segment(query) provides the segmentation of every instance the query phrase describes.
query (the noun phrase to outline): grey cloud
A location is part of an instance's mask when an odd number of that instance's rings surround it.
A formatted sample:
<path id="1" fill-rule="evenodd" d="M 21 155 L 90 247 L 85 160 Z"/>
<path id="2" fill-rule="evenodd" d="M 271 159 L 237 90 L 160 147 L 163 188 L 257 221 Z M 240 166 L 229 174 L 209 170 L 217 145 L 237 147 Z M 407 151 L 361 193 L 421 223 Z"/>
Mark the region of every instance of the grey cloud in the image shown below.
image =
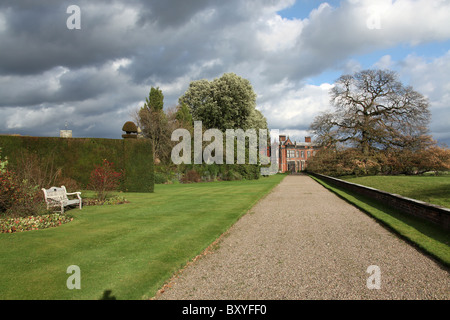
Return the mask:
<path id="1" fill-rule="evenodd" d="M 155 24 L 163 29 L 167 27 L 178 27 L 186 23 L 194 16 L 198 13 L 203 11 L 210 6 L 214 6 L 224 1 L 215 1 L 203 0 L 193 1 L 177 0 L 171 1 L 157 0 L 155 1 L 143 2 L 144 6 L 140 13 L 138 22 L 141 26 L 147 23 Z"/>
<path id="2" fill-rule="evenodd" d="M 0 53 L 0 72 L 7 74 L 38 74 L 53 67 L 62 66 L 70 68 L 78 68 L 88 65 L 100 65 L 106 60 L 127 56 L 131 54 L 139 41 L 135 36 L 135 30 L 126 28 L 116 30 L 110 19 L 116 15 L 121 15 L 120 9 L 108 4 L 101 6 L 96 1 L 97 10 L 93 9 L 93 3 L 80 1 L 81 15 L 81 30 L 69 30 L 66 25 L 66 21 L 70 15 L 65 12 L 67 8 L 73 1 L 55 2 L 49 1 L 47 5 L 33 1 L 34 6 L 27 1 L 14 1 L 14 5 L 5 8 L 6 30 L 0 34 L 0 42 L 2 46 Z"/>
<path id="3" fill-rule="evenodd" d="M 14 119 L 14 107 L 21 108 L 17 113 L 26 112 L 31 117 L 39 117 L 39 111 L 54 108 L 55 112 L 64 110 L 64 116 L 73 120 L 72 125 L 80 135 L 121 137 L 115 127 L 130 119 L 128 110 L 146 98 L 151 86 L 165 87 L 165 107 L 173 107 L 191 80 L 203 78 L 212 79 L 226 72 L 234 72 L 250 80 L 255 90 L 259 94 L 258 101 L 270 124 L 283 128 L 306 130 L 315 110 L 299 110 L 302 119 L 287 119 L 278 105 L 293 90 L 301 90 L 306 79 L 343 64 L 349 57 L 369 52 L 375 48 L 386 48 L 401 38 L 392 29 L 370 30 L 365 26 L 365 17 L 357 14 L 351 1 L 341 1 L 340 7 L 317 10 L 304 21 L 304 28 L 289 48 L 266 52 L 256 33 L 270 29 L 264 22 L 291 1 L 259 0 L 243 1 L 238 0 L 220 1 L 155 0 L 107 1 L 52 1 L 16 0 L 0 2 L 0 17 L 4 18 L 5 29 L 0 32 L 0 131 L 4 131 L 7 119 Z M 66 8 L 73 4 L 79 5 L 82 11 L 81 30 L 67 30 L 66 25 Z M 48 133 L 47 126 L 55 126 L 53 118 L 41 111 L 42 125 L 22 128 L 22 132 Z M 109 66 L 115 59 L 127 58 L 129 62 L 114 73 Z M 285 82 L 290 85 L 282 86 L 279 91 L 270 89 Z M 63 67 L 69 71 L 61 76 L 55 75 Z M 30 118 L 26 124 L 34 124 Z"/>

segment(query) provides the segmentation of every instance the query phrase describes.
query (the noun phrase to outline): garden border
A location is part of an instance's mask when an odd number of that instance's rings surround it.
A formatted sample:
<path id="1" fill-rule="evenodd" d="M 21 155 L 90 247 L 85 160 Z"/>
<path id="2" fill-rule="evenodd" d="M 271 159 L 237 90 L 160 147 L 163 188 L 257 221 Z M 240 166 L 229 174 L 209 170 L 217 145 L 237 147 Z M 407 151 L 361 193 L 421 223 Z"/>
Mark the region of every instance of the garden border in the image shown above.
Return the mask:
<path id="1" fill-rule="evenodd" d="M 431 222 L 447 230 L 450 230 L 450 209 L 440 206 L 390 193 L 373 188 L 349 182 L 336 178 L 312 172 L 307 173 L 311 175 L 335 185 L 368 197 L 384 204 L 392 208 L 407 214 L 415 216 Z"/>

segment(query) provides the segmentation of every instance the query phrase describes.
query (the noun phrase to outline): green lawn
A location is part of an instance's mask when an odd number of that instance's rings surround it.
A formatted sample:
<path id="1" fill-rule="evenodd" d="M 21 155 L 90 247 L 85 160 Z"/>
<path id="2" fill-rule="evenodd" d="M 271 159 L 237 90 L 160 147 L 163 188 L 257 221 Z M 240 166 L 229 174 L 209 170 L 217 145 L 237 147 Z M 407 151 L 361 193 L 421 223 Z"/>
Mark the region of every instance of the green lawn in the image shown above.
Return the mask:
<path id="1" fill-rule="evenodd" d="M 75 209 L 68 211 L 74 215 L 74 221 L 56 228 L 9 234 L 0 234 L 0 299 L 101 299 L 104 294 L 120 299 L 140 299 L 152 297 L 161 286 L 178 270 L 207 247 L 233 224 L 259 200 L 283 179 L 285 175 L 276 175 L 252 181 L 219 182 L 190 184 L 156 185 L 154 194 L 125 193 L 130 203 L 118 205 L 84 207 L 82 211 Z M 65 284 L 70 275 L 65 272 L 70 265 L 78 265 L 81 272 L 81 289 L 69 290 Z"/>
<path id="2" fill-rule="evenodd" d="M 403 214 L 389 207 L 369 198 L 333 185 L 312 176 L 311 177 L 339 196 L 368 214 L 410 243 L 442 263 L 445 266 L 450 267 L 450 233 L 432 223 L 410 215 Z M 355 181 L 363 178 L 347 179 L 346 180 L 359 183 Z M 390 177 L 366 177 L 369 178 L 388 178 L 384 181 L 388 181 Z M 392 184 L 389 188 L 397 190 Z M 402 179 L 403 177 L 393 177 Z M 395 183 L 393 179 L 390 183 Z M 437 177 L 429 177 L 434 179 Z"/>
<path id="3" fill-rule="evenodd" d="M 407 197 L 450 208 L 450 175 L 445 175 L 443 176 L 371 176 L 354 178 L 356 177 L 345 177 L 339 178 L 350 182 L 367 186 L 380 190 L 401 195 Z"/>

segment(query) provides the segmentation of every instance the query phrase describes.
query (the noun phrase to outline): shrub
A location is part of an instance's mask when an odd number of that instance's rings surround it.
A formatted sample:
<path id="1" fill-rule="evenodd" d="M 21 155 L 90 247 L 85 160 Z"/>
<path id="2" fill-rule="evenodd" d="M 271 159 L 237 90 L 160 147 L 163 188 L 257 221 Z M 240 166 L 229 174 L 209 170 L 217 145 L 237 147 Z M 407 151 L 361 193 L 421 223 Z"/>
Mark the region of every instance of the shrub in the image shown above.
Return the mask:
<path id="1" fill-rule="evenodd" d="M 0 173 L 0 212 L 6 212 L 10 208 L 11 208 L 14 203 L 19 196 L 19 189 L 20 191 L 19 185 L 16 184 L 13 178 L 13 173 L 7 170 L 8 169 L 3 169 Z"/>
<path id="2" fill-rule="evenodd" d="M 35 215 L 39 215 L 49 213 L 44 202 L 42 191 L 35 186 L 28 185 L 27 182 L 24 182 L 18 194 L 18 198 L 13 204 L 6 212 L 6 215 L 10 217 L 25 217 Z"/>
<path id="3" fill-rule="evenodd" d="M 232 171 L 234 170 L 229 170 L 224 178 L 229 181 L 241 180 L 243 179 L 242 175 L 238 172 Z"/>
<path id="4" fill-rule="evenodd" d="M 114 164 L 104 159 L 101 166 L 96 166 L 94 170 L 91 172 L 90 181 L 89 187 L 96 192 L 98 199 L 102 201 L 106 199 L 110 191 L 117 190 L 119 186 L 122 173 L 116 172 L 114 168 Z"/>
<path id="5" fill-rule="evenodd" d="M 137 127 L 135 123 L 131 121 L 127 121 L 123 126 L 122 130 L 126 132 L 126 134 L 124 134 L 121 136 L 125 139 L 137 139 Z"/>
<path id="6" fill-rule="evenodd" d="M 80 189 L 81 189 L 81 187 L 79 183 L 73 179 L 68 177 L 64 177 L 57 180 L 56 186 L 65 186 L 69 193 L 70 192 L 74 192 Z"/>
<path id="7" fill-rule="evenodd" d="M 157 184 L 163 184 L 167 182 L 168 182 L 168 178 L 167 178 L 166 174 L 162 173 L 159 173 L 155 172 L 154 177 L 154 183 Z"/>
<path id="8" fill-rule="evenodd" d="M 191 170 L 187 171 L 183 177 L 182 176 L 181 182 L 186 183 L 196 182 L 200 182 L 201 180 L 201 178 L 199 174 L 196 170 Z"/>
<path id="9" fill-rule="evenodd" d="M 123 126 L 122 131 L 124 131 L 128 134 L 133 133 L 137 133 L 137 127 L 135 123 L 131 121 L 127 121 Z"/>
<path id="10" fill-rule="evenodd" d="M 14 172 L 6 170 L 0 172 L 0 212 L 9 217 L 20 217 L 44 213 L 47 211 L 43 201 L 43 197 L 38 187 L 33 185 L 27 180 L 22 180 L 20 183 Z"/>
<path id="11" fill-rule="evenodd" d="M 27 181 L 31 185 L 40 188 L 49 188 L 55 185 L 56 180 L 61 176 L 62 169 L 55 166 L 54 159 L 55 155 L 53 152 L 46 157 L 42 157 L 35 153 L 30 152 L 26 150 L 22 150 L 17 159 L 17 164 L 15 168 L 15 172 L 19 181 Z"/>
<path id="12" fill-rule="evenodd" d="M 422 174 L 428 171 L 441 171 L 450 169 L 450 149 L 444 147 L 430 146 L 430 147 L 418 150 L 403 149 L 377 150 L 373 151 L 368 155 L 364 155 L 361 150 L 350 148 L 340 150 L 332 149 L 322 149 L 318 151 L 313 159 L 308 161 L 307 170 L 313 172 L 319 173 L 332 176 L 353 175 L 404 174 Z"/>
<path id="13" fill-rule="evenodd" d="M 12 204 L 13 198 L 12 194 L 14 193 L 15 186 L 12 180 L 11 173 L 7 170 L 7 166 L 8 162 L 7 159 L 2 160 L 1 153 L 1 147 L 0 150 L 0 212 L 6 211 Z"/>
<path id="14" fill-rule="evenodd" d="M 43 201 L 43 195 L 40 189 L 43 185 L 45 181 L 49 182 L 51 176 L 55 178 L 60 173 L 52 174 L 53 170 L 46 166 L 46 170 L 43 172 L 39 166 L 39 161 L 37 155 L 25 152 L 21 156 L 22 166 L 21 164 L 19 172 L 7 169 L 8 162 L 0 158 L 0 211 L 4 217 L 16 218 L 49 213 Z"/>
<path id="15" fill-rule="evenodd" d="M 177 171 L 179 168 L 175 165 L 160 164 L 154 166 L 155 170 L 154 174 L 154 178 L 155 184 L 160 184 L 171 183 L 174 181 L 173 180 L 177 179 Z"/>

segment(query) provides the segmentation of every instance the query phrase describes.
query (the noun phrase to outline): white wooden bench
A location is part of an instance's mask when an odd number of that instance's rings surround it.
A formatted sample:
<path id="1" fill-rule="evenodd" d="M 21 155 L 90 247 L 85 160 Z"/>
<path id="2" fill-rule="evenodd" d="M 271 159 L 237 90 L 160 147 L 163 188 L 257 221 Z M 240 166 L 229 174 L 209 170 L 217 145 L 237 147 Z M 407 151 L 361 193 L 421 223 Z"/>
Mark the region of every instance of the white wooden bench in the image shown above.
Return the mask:
<path id="1" fill-rule="evenodd" d="M 61 186 L 60 188 L 56 187 L 52 187 L 48 189 L 42 188 L 43 193 L 44 191 L 44 196 L 47 206 L 48 211 L 52 207 L 56 207 L 60 208 L 61 215 L 62 213 L 63 215 L 65 206 L 75 205 L 79 205 L 79 209 L 82 209 L 82 203 L 81 192 L 67 193 L 65 186 Z M 67 195 L 75 195 L 78 197 L 75 199 L 69 199 Z"/>

